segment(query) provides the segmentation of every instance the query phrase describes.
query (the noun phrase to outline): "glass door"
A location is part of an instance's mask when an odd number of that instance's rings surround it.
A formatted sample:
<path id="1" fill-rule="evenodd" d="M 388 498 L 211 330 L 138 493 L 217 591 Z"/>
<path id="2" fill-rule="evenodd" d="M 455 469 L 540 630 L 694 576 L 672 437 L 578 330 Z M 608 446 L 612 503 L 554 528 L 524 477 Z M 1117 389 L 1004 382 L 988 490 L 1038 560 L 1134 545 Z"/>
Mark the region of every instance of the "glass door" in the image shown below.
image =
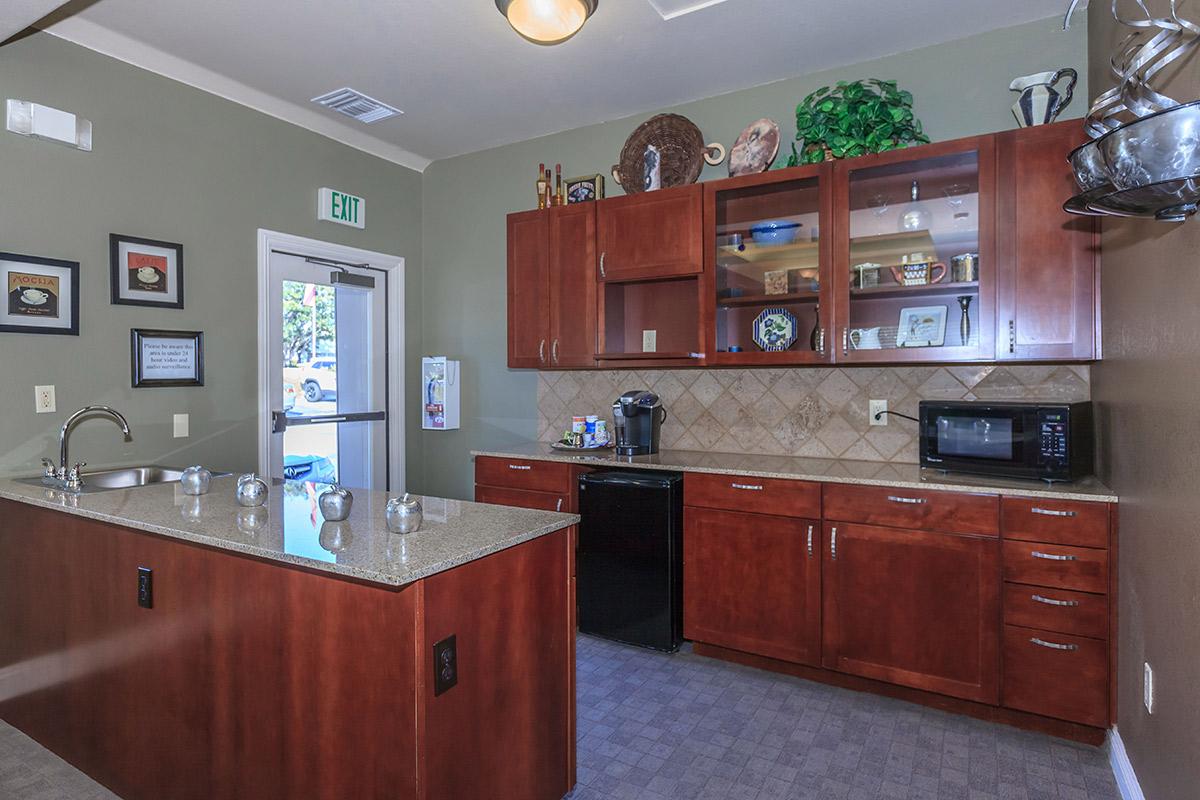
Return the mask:
<path id="1" fill-rule="evenodd" d="M 828 165 L 816 165 L 726 180 L 706 188 L 709 290 L 711 306 L 710 363 L 758 365 L 812 363 L 828 360 L 831 350 L 828 335 L 832 293 L 830 276 Z"/>
<path id="2" fill-rule="evenodd" d="M 272 429 L 269 475 L 288 481 L 318 484 L 337 482 L 352 488 L 388 489 L 387 308 L 383 273 L 359 266 L 342 265 L 311 257 L 274 251 L 270 263 L 271 374 L 280 378 L 271 388 Z"/>
<path id="3" fill-rule="evenodd" d="M 968 361 L 994 358 L 995 259 L 994 242 L 995 154 L 991 139 L 985 138 L 921 147 L 919 155 L 897 151 L 838 165 L 839 242 L 835 258 L 839 311 L 838 360 L 852 362 Z"/>

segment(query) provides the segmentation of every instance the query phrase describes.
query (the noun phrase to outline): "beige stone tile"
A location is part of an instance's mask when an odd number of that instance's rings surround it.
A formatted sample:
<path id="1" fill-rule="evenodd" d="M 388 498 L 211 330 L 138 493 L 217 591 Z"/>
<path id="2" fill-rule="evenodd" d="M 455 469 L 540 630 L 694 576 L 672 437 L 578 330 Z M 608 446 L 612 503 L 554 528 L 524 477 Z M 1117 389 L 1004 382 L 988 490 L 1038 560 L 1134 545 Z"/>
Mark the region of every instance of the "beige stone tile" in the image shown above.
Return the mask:
<path id="1" fill-rule="evenodd" d="M 851 446 L 841 453 L 840 457 L 842 458 L 860 461 L 880 461 L 885 459 L 874 449 L 866 439 L 862 438 L 858 438 L 851 445 Z"/>
<path id="2" fill-rule="evenodd" d="M 723 393 L 724 388 L 712 374 L 716 371 L 704 370 L 690 387 L 690 392 L 706 409 Z"/>
<path id="3" fill-rule="evenodd" d="M 858 395 L 860 389 L 846 375 L 844 370 L 834 370 L 817 386 L 817 392 L 828 405 L 835 410 L 843 408 L 850 400 Z"/>
<path id="4" fill-rule="evenodd" d="M 858 441 L 862 437 L 840 414 L 833 414 L 822 426 L 816 435 L 826 446 L 834 456 L 839 457 Z"/>
<path id="5" fill-rule="evenodd" d="M 1025 392 L 1025 386 L 1006 368 L 1000 367 L 994 371 L 972 388 L 972 392 L 980 399 L 1019 399 L 1023 397 Z"/>
<path id="6" fill-rule="evenodd" d="M 987 377 L 994 368 L 993 366 L 971 365 L 965 366 L 954 366 L 944 368 L 969 390 Z"/>
<path id="7" fill-rule="evenodd" d="M 918 393 L 923 399 L 954 400 L 960 399 L 969 390 L 946 369 L 938 369 L 918 387 Z"/>
<path id="8" fill-rule="evenodd" d="M 909 444 L 915 435 L 912 429 L 914 424 L 909 424 L 910 430 L 902 430 L 899 426 L 898 421 L 893 420 L 887 427 L 876 427 L 864 434 L 864 438 L 878 453 L 882 460 L 892 460 Z"/>
<path id="9" fill-rule="evenodd" d="M 703 449 L 712 449 L 715 444 L 723 436 L 725 432 L 721 425 L 711 414 L 706 411 L 688 428 L 689 432 L 697 441 Z"/>
<path id="10" fill-rule="evenodd" d="M 689 391 L 685 391 L 678 399 L 667 407 L 668 422 L 675 420 L 686 429 L 704 412 L 704 408 Z"/>

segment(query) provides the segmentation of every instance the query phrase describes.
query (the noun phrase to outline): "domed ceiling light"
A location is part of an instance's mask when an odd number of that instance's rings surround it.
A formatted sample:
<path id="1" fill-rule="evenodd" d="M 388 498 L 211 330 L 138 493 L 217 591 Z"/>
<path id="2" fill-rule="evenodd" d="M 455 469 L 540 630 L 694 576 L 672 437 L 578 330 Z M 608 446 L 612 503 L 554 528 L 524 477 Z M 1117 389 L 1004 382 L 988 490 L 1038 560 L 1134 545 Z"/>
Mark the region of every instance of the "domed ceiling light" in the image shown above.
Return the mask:
<path id="1" fill-rule="evenodd" d="M 554 45 L 565 41 L 576 34 L 596 9 L 599 0 L 496 0 L 496 6 L 516 32 L 531 42 L 542 45 Z"/>

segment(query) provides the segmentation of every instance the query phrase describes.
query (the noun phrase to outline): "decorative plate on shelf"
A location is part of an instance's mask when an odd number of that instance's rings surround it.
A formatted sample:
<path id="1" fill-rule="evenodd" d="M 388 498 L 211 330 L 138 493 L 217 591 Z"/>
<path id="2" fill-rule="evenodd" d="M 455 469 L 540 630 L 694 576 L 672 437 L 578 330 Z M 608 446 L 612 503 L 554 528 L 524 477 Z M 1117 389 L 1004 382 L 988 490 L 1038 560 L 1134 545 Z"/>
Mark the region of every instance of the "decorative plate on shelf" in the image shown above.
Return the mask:
<path id="1" fill-rule="evenodd" d="M 798 324 L 794 314 L 783 308 L 776 307 L 764 309 L 753 322 L 753 339 L 756 345 L 765 351 L 772 352 L 787 350 L 798 338 L 797 332 Z"/>

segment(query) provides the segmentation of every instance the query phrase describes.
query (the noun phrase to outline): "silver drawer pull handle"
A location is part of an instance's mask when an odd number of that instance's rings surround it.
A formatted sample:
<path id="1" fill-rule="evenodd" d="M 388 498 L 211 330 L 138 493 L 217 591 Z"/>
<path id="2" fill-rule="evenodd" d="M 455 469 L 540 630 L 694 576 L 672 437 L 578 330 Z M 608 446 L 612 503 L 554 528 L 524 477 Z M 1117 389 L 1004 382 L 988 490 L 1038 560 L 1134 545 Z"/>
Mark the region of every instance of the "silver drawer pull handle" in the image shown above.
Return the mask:
<path id="1" fill-rule="evenodd" d="M 904 504 L 910 504 L 914 505 L 927 503 L 927 499 L 923 498 L 914 498 L 895 496 L 888 495 L 887 499 L 892 502 Z"/>
<path id="2" fill-rule="evenodd" d="M 761 485 L 735 483 L 731 483 L 731 488 L 742 490 L 761 491 L 764 487 Z"/>
<path id="3" fill-rule="evenodd" d="M 508 467 L 511 470 L 530 470 L 532 469 L 531 465 L 525 465 L 509 464 Z"/>
<path id="4" fill-rule="evenodd" d="M 562 510 L 563 498 L 559 497 L 557 501 L 555 510 L 559 512 Z"/>
<path id="5" fill-rule="evenodd" d="M 831 547 L 831 560 L 837 560 L 837 527 L 833 527 L 831 530 L 831 537 L 830 541 Z"/>
<path id="6" fill-rule="evenodd" d="M 1047 516 L 1060 517 L 1076 517 L 1076 511 L 1066 511 L 1049 509 L 1045 509 L 1038 507 L 1031 507 L 1031 513 Z"/>
<path id="7" fill-rule="evenodd" d="M 1051 649 L 1065 651 L 1074 651 L 1078 650 L 1078 645 L 1072 644 L 1063 644 L 1046 641 L 1036 637 L 1032 637 L 1029 642 L 1039 646 Z"/>
<path id="8" fill-rule="evenodd" d="M 1031 599 L 1036 602 L 1048 605 L 1062 607 L 1075 607 L 1079 605 L 1079 601 L 1073 600 L 1060 600 L 1046 597 L 1036 594 L 1032 594 Z"/>
<path id="9" fill-rule="evenodd" d="M 807 554 L 810 559 L 814 553 L 814 544 L 813 540 L 814 532 L 814 526 L 810 524 L 807 528 Z"/>
<path id="10" fill-rule="evenodd" d="M 1070 555 L 1050 554 L 1037 551 L 1031 551 L 1031 556 L 1039 559 L 1057 561 L 1074 561 L 1078 560 L 1078 556 Z"/>

